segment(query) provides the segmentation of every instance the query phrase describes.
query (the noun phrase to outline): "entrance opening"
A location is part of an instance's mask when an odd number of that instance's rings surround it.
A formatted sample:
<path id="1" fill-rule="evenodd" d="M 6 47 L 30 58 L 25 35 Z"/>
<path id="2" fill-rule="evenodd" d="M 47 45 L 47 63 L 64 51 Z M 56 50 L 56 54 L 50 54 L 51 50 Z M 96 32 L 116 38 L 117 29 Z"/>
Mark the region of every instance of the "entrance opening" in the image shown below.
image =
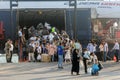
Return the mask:
<path id="1" fill-rule="evenodd" d="M 50 9 L 48 10 L 44 9 L 46 10 L 35 10 L 31 9 L 33 10 L 29 9 L 30 10 L 22 9 L 24 10 L 19 10 L 19 25 L 22 27 L 26 26 L 28 28 L 32 26 L 36 27 L 40 22 L 41 24 L 42 22 L 43 26 L 46 21 L 49 25 L 50 24 L 51 27 L 55 27 L 60 30 L 64 30 L 65 28 L 65 23 L 64 14 L 64 10 L 55 10 L 51 9 L 50 11 Z"/>

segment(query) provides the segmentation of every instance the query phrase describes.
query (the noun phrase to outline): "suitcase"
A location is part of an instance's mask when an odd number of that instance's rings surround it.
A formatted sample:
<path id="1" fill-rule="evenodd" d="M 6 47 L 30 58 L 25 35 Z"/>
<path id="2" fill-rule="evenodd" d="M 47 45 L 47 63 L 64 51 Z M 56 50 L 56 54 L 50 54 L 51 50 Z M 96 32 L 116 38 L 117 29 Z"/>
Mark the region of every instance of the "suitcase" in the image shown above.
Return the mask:
<path id="1" fill-rule="evenodd" d="M 50 59 L 50 55 L 46 54 L 42 54 L 41 57 L 41 61 L 44 62 L 50 62 L 51 58 Z"/>

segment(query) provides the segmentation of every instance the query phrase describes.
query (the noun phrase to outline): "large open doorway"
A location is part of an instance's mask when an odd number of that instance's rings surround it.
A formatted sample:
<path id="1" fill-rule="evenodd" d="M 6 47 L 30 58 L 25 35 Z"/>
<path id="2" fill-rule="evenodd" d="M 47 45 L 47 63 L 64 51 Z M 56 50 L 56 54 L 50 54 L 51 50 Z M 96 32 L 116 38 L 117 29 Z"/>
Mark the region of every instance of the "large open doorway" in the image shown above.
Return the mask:
<path id="1" fill-rule="evenodd" d="M 22 27 L 27 26 L 28 27 L 32 26 L 36 27 L 39 23 L 42 23 L 44 25 L 45 22 L 49 23 L 51 26 L 51 27 L 55 27 L 59 29 L 60 30 L 64 30 L 65 28 L 65 23 L 64 14 L 64 10 L 47 9 L 41 10 L 27 9 L 28 10 L 25 9 L 21 9 L 23 10 L 19 10 L 19 25 Z"/>

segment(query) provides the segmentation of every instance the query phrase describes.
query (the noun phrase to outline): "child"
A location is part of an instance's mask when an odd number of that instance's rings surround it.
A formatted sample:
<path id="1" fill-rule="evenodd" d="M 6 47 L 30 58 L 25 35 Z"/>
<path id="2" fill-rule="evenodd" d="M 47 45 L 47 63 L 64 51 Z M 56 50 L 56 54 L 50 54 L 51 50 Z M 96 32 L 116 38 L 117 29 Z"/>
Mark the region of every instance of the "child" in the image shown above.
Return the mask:
<path id="1" fill-rule="evenodd" d="M 71 64 L 71 51 L 69 47 L 65 55 L 65 63 L 69 61 Z"/>

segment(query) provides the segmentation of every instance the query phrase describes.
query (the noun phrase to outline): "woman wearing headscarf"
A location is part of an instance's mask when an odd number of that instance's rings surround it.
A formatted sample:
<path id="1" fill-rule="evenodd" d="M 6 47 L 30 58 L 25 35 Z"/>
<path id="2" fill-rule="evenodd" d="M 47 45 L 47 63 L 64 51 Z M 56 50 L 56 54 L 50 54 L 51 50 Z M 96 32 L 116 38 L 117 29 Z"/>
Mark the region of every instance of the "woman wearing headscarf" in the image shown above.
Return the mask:
<path id="1" fill-rule="evenodd" d="M 72 55 L 72 66 L 71 73 L 73 76 L 73 72 L 76 72 L 76 75 L 80 75 L 79 72 L 79 60 L 80 62 L 79 51 L 76 49 L 74 49 Z"/>

